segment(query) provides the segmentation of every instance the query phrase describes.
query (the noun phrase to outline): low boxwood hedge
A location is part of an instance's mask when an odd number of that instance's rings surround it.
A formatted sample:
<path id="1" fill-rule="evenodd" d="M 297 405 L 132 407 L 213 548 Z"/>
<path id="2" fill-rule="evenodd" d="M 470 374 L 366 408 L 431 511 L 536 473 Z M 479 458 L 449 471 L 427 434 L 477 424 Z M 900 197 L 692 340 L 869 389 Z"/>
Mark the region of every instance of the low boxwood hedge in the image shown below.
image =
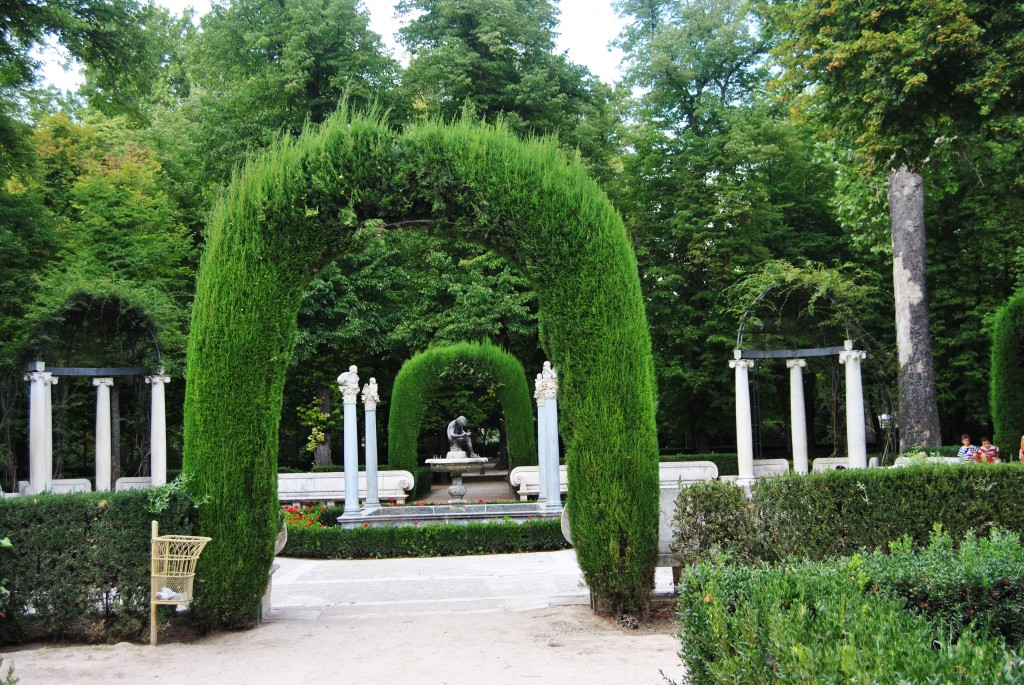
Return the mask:
<path id="1" fill-rule="evenodd" d="M 982 634 L 970 628 L 961 631 L 957 640 L 922 616 L 907 611 L 904 599 L 883 591 L 873 592 L 868 579 L 857 563 L 802 562 L 771 567 L 705 562 L 690 568 L 679 587 L 682 656 L 691 685 L 709 685 L 728 682 L 766 685 L 864 683 L 969 683 L 979 685 L 1024 682 L 1024 662 L 996 636 Z"/>
<path id="2" fill-rule="evenodd" d="M 1019 516 L 1019 502 L 1024 501 L 1024 470 L 1015 464 L 924 464 L 902 469 L 860 469 L 785 476 L 758 481 L 753 487 L 751 499 L 738 496 L 734 484 L 716 481 L 695 484 L 681 490 L 676 505 L 674 546 L 681 565 L 692 564 L 723 552 L 748 561 L 776 561 L 795 556 L 818 560 L 850 555 L 861 550 L 874 550 L 907 534 L 917 546 L 928 543 L 934 524 L 939 522 L 957 541 L 970 532 L 984 537 L 992 527 L 1024 532 L 1024 517 Z"/>
<path id="3" fill-rule="evenodd" d="M 326 559 L 353 559 L 411 557 L 424 557 L 545 551 L 564 549 L 569 547 L 561 532 L 559 519 L 518 523 L 513 522 L 471 523 L 465 525 L 441 524 L 344 529 L 337 527 L 289 527 L 287 544 L 281 554 L 283 556 Z"/>
<path id="4" fill-rule="evenodd" d="M 198 515 L 188 496 L 173 485 L 151 491 L 29 496 L 0 501 L 0 537 L 8 536 L 13 546 L 0 557 L 0 577 L 9 578 L 5 617 L 0 622 L 0 643 L 6 644 L 37 640 L 108 642 L 139 638 L 148 626 L 150 579 L 150 522 L 157 519 L 162 534 L 188 534 L 194 531 Z"/>

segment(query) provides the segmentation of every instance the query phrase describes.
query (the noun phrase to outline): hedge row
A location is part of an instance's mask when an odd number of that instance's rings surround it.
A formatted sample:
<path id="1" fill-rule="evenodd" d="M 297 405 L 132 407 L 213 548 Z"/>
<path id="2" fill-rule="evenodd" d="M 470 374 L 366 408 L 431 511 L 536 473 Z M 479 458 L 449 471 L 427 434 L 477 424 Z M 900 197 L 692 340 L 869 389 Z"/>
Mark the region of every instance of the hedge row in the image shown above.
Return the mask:
<path id="1" fill-rule="evenodd" d="M 276 457 L 285 372 L 294 350 L 297 311 L 304 288 L 324 265 L 391 223 L 429 223 L 433 229 L 499 250 L 528 278 L 537 295 L 544 348 L 562 377 L 560 411 L 570 481 L 589 484 L 568 494 L 576 553 L 587 582 L 601 602 L 616 610 L 646 608 L 653 585 L 657 545 L 658 489 L 654 370 L 650 338 L 634 253 L 620 215 L 580 162 L 568 159 L 551 140 L 522 142 L 509 131 L 464 121 L 446 125 L 429 121 L 397 131 L 379 119 L 340 112 L 324 124 L 273 146 L 238 173 L 211 213 L 197 279 L 187 355 L 183 472 L 194 475 L 198 495 L 217 503 L 202 514 L 199 530 L 213 538 L 198 573 L 207 582 L 204 599 L 193 604 L 200 625 L 230 627 L 254 624 L 272 560 L 276 521 Z"/>
<path id="2" fill-rule="evenodd" d="M 112 642 L 139 638 L 148 626 L 150 579 L 150 521 L 159 521 L 161 534 L 192 534 L 197 524 L 197 512 L 186 495 L 166 488 L 154 491 L 52 495 L 13 498 L 0 502 L 0 537 L 8 536 L 14 546 L 0 555 L 0 577 L 9 578 L 6 615 L 0 622 L 0 643 L 17 643 L 36 640 L 62 640 L 96 642 Z M 156 497 L 165 496 L 167 501 L 161 505 Z M 202 593 L 202 586 L 196 586 L 197 595 Z"/>
<path id="3" fill-rule="evenodd" d="M 990 408 L 993 420 L 995 443 L 1004 447 L 1004 453 L 1014 457 L 1020 439 L 1024 432 L 1024 402 L 1020 390 L 1024 381 L 1024 340 L 1021 335 L 1024 330 L 1024 291 L 1018 291 L 996 312 L 992 326 L 992 341 L 990 375 Z"/>
<path id="4" fill-rule="evenodd" d="M 751 500 L 732 484 L 716 481 L 695 484 L 680 491 L 674 521 L 676 555 L 682 565 L 692 564 L 725 552 L 737 558 L 752 561 L 776 561 L 794 556 L 817 560 L 850 555 L 861 550 L 874 550 L 907 534 L 918 546 L 928 542 L 934 523 L 941 523 L 957 540 L 970 532 L 984 537 L 992 527 L 1024 532 L 1024 519 L 1018 510 L 1024 498 L 1024 469 L 1014 464 L 924 464 L 903 469 L 869 469 L 834 471 L 760 480 L 753 486 Z"/>
<path id="5" fill-rule="evenodd" d="M 537 452 L 531 395 L 523 366 L 515 357 L 487 341 L 478 343 L 465 342 L 447 346 L 431 348 L 416 354 L 404 363 L 395 379 L 389 415 L 388 463 L 390 468 L 414 471 L 418 465 L 417 449 L 424 409 L 430 396 L 444 386 L 464 376 L 489 378 L 494 392 L 503 410 L 507 432 L 509 468 L 537 463 Z"/>
<path id="6" fill-rule="evenodd" d="M 419 525 L 392 527 L 370 527 L 351 529 L 335 527 L 289 527 L 287 543 L 281 555 L 301 558 L 346 559 L 409 557 L 426 557 L 563 550 L 569 546 L 562 535 L 559 520 L 545 520 L 518 524 L 511 522 Z M 322 519 L 327 521 L 329 517 L 326 511 Z"/>
<path id="7" fill-rule="evenodd" d="M 955 620 L 956 640 L 940 621 L 932 622 L 914 612 L 904 599 L 885 587 L 887 579 L 912 573 L 913 562 L 903 555 L 889 559 L 873 557 L 875 577 L 870 577 L 860 559 L 832 562 L 803 562 L 773 567 L 700 563 L 689 570 L 679 587 L 682 655 L 691 685 L 709 685 L 727 682 L 766 685 L 864 683 L 969 683 L 979 685 L 1024 682 L 1024 662 L 999 635 L 983 627 L 992 617 L 983 610 L 974 614 L 980 618 L 979 628 L 963 626 L 971 621 Z M 917 594 L 929 596 L 942 603 L 945 590 L 954 595 L 970 595 L 969 587 L 985 580 L 975 573 L 963 573 L 968 564 L 954 565 L 946 586 L 940 581 L 925 582 Z M 918 564 L 940 571 L 935 559 Z M 1020 591 L 1014 592 L 1014 607 L 1020 608 Z M 1020 581 L 1018 563 L 1014 569 L 1016 587 Z M 944 605 L 950 610 L 957 606 L 955 602 Z"/>

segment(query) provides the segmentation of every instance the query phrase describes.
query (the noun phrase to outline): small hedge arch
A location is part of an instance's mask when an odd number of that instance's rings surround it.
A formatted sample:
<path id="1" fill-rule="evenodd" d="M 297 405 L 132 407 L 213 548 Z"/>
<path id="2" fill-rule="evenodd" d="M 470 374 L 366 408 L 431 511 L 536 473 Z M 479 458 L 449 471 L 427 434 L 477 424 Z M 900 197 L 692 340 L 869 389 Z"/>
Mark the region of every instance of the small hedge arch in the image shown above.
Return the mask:
<path id="1" fill-rule="evenodd" d="M 997 312 L 993 322 L 990 383 L 990 406 L 994 427 L 994 443 L 1003 446 L 1004 452 L 1014 459 L 1019 441 L 1024 432 L 1024 344 L 1024 290 L 1013 295 Z"/>
<path id="2" fill-rule="evenodd" d="M 507 432 L 509 469 L 522 465 L 537 463 L 537 449 L 533 426 L 533 414 L 531 396 L 522 364 L 508 352 L 488 342 L 476 343 L 464 342 L 453 345 L 433 348 L 417 353 L 403 364 L 394 381 L 389 416 L 388 445 L 388 463 L 390 467 L 414 472 L 418 466 L 417 450 L 420 424 L 423 416 L 424 400 L 440 388 L 445 370 L 464 365 L 492 378 L 497 398 L 503 409 Z"/>
<path id="3" fill-rule="evenodd" d="M 655 390 L 650 338 L 634 253 L 620 216 L 578 160 L 568 160 L 553 141 L 522 142 L 507 130 L 464 121 L 454 124 L 422 123 L 398 133 L 378 119 L 340 113 L 323 125 L 282 142 L 247 165 L 235 178 L 211 214 L 197 282 L 187 360 L 183 471 L 192 477 L 194 496 L 210 503 L 200 510 L 200 532 L 213 538 L 199 563 L 193 614 L 198 624 L 213 627 L 253 626 L 272 560 L 277 519 L 276 454 L 285 372 L 295 345 L 297 312 L 304 288 L 322 266 L 385 227 L 424 224 L 499 250 L 527 277 L 537 295 L 547 354 L 561 374 L 560 418 L 572 488 L 568 496 L 575 551 L 586 580 L 601 605 L 615 611 L 646 611 L 653 584 L 658 525 L 658 453 L 654 415 Z"/>

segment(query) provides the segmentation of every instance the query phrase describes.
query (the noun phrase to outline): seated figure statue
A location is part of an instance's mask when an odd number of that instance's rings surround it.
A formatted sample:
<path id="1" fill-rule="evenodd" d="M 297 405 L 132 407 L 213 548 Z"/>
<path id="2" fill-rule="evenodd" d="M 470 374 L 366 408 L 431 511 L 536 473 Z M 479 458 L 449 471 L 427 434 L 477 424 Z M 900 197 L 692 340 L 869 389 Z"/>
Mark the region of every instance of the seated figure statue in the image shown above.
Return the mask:
<path id="1" fill-rule="evenodd" d="M 470 457 L 476 456 L 473 450 L 471 438 L 471 431 L 466 430 L 467 419 L 463 416 L 460 416 L 449 423 L 447 430 L 450 451 L 462 450 Z"/>

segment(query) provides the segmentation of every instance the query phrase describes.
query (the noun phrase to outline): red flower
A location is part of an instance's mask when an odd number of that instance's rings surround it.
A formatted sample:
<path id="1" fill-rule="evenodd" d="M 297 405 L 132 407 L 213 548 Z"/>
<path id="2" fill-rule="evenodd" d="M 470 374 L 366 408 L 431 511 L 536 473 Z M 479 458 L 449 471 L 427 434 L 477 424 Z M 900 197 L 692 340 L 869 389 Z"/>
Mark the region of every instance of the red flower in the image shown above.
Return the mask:
<path id="1" fill-rule="evenodd" d="M 483 499 L 478 499 L 478 504 L 482 504 L 483 503 Z"/>
<path id="2" fill-rule="evenodd" d="M 414 521 L 413 523 L 414 525 L 418 525 L 419 522 L 418 521 Z"/>
<path id="3" fill-rule="evenodd" d="M 369 524 L 364 522 L 363 527 L 369 527 Z"/>

